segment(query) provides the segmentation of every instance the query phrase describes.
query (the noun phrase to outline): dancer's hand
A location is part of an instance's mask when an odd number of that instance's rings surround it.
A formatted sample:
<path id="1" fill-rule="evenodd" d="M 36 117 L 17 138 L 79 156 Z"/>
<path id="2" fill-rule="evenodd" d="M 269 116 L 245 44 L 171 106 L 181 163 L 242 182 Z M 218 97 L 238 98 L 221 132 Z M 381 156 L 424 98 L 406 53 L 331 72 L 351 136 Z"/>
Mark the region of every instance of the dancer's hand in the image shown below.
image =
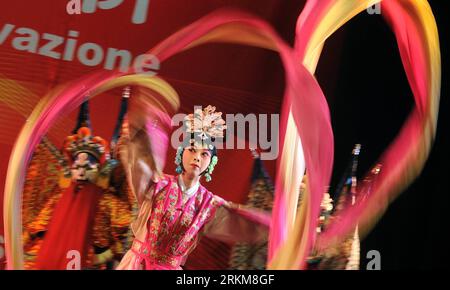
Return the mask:
<path id="1" fill-rule="evenodd" d="M 308 179 L 307 174 L 305 174 L 302 179 L 300 187 L 300 191 L 301 193 L 305 191 L 307 187 L 307 185 Z"/>

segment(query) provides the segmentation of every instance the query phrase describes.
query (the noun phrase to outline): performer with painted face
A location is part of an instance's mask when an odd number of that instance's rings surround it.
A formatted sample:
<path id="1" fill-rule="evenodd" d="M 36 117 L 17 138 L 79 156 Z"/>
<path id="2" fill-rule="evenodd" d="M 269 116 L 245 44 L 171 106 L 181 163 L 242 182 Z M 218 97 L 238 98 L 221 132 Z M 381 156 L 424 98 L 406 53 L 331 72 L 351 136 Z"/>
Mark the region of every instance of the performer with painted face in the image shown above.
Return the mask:
<path id="1" fill-rule="evenodd" d="M 129 127 L 125 124 L 120 143 L 121 159 L 128 173 L 128 177 L 139 204 L 139 213 L 137 218 L 132 224 L 134 239 L 131 249 L 126 253 L 117 269 L 133 269 L 162 270 L 181 269 L 186 259 L 198 243 L 200 236 L 205 235 L 225 241 L 240 242 L 256 242 L 267 239 L 270 217 L 265 213 L 228 202 L 209 191 L 201 182 L 203 176 L 208 183 L 218 161 L 217 150 L 213 142 L 223 137 L 223 132 L 226 127 L 220 112 L 215 112 L 215 107 L 209 106 L 203 110 L 199 109 L 185 118 L 186 138 L 177 151 L 175 159 L 177 176 L 161 174 L 159 165 L 164 150 L 159 150 L 157 144 L 162 139 L 155 128 L 159 125 L 142 126 L 136 125 L 137 116 L 132 116 Z"/>
<path id="2" fill-rule="evenodd" d="M 24 204 L 23 208 L 25 269 L 111 269 L 115 260 L 121 260 L 127 243 L 128 231 L 132 213 L 132 205 L 129 197 L 125 174 L 118 161 L 114 157 L 114 148 L 120 133 L 123 117 L 126 111 L 129 93 L 127 88 L 122 99 L 121 110 L 110 146 L 106 140 L 92 134 L 87 100 L 81 106 L 77 124 L 71 135 L 66 138 L 61 152 L 46 138 L 37 148 L 28 171 L 24 192 Z"/>

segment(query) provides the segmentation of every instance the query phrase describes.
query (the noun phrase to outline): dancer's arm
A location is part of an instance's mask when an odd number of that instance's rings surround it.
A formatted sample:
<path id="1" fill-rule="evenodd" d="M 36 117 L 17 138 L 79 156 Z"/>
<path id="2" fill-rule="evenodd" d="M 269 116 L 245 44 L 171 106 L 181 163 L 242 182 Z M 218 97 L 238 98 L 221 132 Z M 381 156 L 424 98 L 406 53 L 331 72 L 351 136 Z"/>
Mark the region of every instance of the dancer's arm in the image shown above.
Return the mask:
<path id="1" fill-rule="evenodd" d="M 127 119 L 123 125 L 121 136 L 118 143 L 119 153 L 119 157 L 124 168 L 128 183 L 133 194 L 137 200 L 139 205 L 141 204 L 145 196 L 149 193 L 149 189 L 154 182 L 158 181 L 162 174 L 157 168 L 153 153 L 152 152 L 148 133 L 145 128 L 138 129 L 135 127 L 129 125 Z"/>
<path id="2" fill-rule="evenodd" d="M 217 210 L 215 216 L 211 222 L 206 225 L 205 232 L 206 235 L 211 238 L 218 239 L 225 242 L 239 242 L 256 243 L 268 240 L 267 239 L 270 225 L 271 217 L 270 213 L 257 209 L 248 207 L 230 202 L 225 202 Z"/>

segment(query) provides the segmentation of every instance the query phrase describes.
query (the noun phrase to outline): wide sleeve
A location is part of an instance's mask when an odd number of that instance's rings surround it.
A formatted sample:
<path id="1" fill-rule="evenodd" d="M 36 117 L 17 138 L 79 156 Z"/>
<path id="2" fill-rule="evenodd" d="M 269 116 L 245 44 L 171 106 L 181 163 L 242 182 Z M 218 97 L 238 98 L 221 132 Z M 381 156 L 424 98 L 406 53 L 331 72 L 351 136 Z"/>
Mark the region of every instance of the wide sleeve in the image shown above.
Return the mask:
<path id="1" fill-rule="evenodd" d="M 269 231 L 271 218 L 270 213 L 257 209 L 230 202 L 223 201 L 216 211 L 214 217 L 205 227 L 204 234 L 211 238 L 231 243 L 239 242 L 252 243 L 256 243 L 267 240 Z"/>
<path id="2" fill-rule="evenodd" d="M 149 146 L 146 139 L 146 135 L 143 131 L 139 131 L 128 144 L 127 153 L 128 154 L 127 159 L 121 158 L 125 168 L 125 172 L 128 184 L 139 205 L 141 205 L 148 190 L 151 186 L 155 178 L 155 173 L 152 167 L 154 168 L 154 163 L 151 157 Z"/>
<path id="3" fill-rule="evenodd" d="M 164 168 L 169 139 L 168 132 L 170 125 L 170 119 L 166 114 L 139 101 L 131 104 L 130 111 L 123 122 L 121 136 L 118 143 L 118 149 L 119 158 L 123 164 L 128 184 L 139 205 L 141 205 L 144 199 L 149 192 L 149 188 L 156 182 L 162 178 L 162 169 Z"/>

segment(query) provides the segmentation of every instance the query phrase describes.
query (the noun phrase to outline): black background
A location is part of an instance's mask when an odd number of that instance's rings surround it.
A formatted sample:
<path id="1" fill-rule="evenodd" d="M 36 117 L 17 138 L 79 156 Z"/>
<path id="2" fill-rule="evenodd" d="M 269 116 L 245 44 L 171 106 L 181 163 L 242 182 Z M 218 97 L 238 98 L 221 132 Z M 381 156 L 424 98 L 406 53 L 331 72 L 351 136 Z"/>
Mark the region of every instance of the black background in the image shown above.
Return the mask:
<path id="1" fill-rule="evenodd" d="M 336 184 L 347 163 L 349 154 L 354 143 L 362 143 L 362 149 L 359 162 L 359 174 L 365 173 L 396 135 L 409 113 L 413 104 L 412 94 L 403 69 L 395 37 L 381 16 L 362 13 L 345 25 L 345 36 L 341 39 L 333 40 L 333 35 L 329 42 L 343 41 L 341 56 L 334 55 L 339 61 L 337 82 L 332 89 L 323 86 L 330 105 L 335 139 L 335 169 L 332 184 Z M 448 50 L 449 27 L 446 21 L 450 11 L 448 1 L 429 1 L 436 18 L 440 37 L 442 64 L 442 84 L 440 109 L 436 139 L 425 167 L 417 180 L 393 202 L 378 224 L 361 244 L 361 269 L 366 269 L 367 262 L 366 253 L 371 250 L 378 250 L 381 255 L 381 268 L 385 270 L 398 269 L 448 269 L 450 258 L 449 252 L 448 215 L 450 202 L 448 184 L 449 163 L 448 120 L 449 109 L 448 102 Z M 326 83 L 325 77 L 327 68 L 319 63 L 317 74 L 319 82 Z M 332 45 L 324 47 L 324 55 L 333 55 Z"/>

